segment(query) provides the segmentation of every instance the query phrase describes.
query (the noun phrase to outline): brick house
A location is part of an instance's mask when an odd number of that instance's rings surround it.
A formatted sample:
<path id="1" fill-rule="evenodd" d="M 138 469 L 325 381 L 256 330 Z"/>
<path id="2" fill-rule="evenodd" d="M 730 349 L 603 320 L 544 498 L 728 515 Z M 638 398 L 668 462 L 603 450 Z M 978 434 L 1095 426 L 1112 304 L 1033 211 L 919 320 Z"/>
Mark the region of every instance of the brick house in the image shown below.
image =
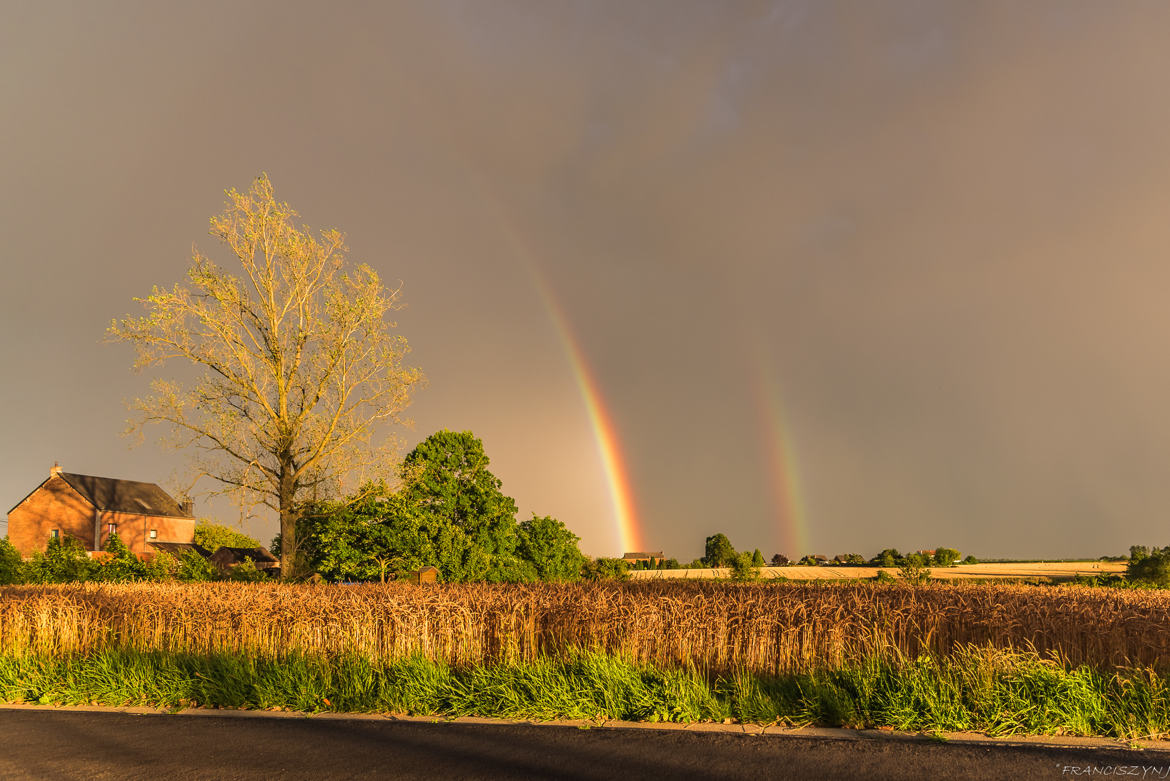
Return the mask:
<path id="1" fill-rule="evenodd" d="M 193 543 L 195 522 L 190 502 L 178 502 L 156 484 L 67 473 L 54 464 L 47 479 L 8 512 L 8 538 L 24 557 L 45 549 L 48 541 L 52 537 L 77 539 L 89 552 L 102 550 L 112 532 L 116 532 L 125 544 L 136 554 L 150 552 L 146 544 L 154 542 Z"/>

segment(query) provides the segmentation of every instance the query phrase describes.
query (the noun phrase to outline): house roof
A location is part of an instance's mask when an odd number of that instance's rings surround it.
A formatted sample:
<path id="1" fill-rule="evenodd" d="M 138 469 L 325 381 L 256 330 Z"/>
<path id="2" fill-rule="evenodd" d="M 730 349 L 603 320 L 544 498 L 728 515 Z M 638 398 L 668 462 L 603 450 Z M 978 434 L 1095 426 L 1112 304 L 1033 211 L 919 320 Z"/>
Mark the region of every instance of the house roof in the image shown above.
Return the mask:
<path id="1" fill-rule="evenodd" d="M 99 510 L 170 517 L 189 518 L 194 517 L 183 510 L 179 503 L 157 484 L 143 482 L 68 473 L 62 471 L 57 474 Z"/>
<path id="2" fill-rule="evenodd" d="M 13 511 L 55 477 L 60 477 L 83 498 L 99 510 L 121 512 L 139 515 L 149 515 L 190 519 L 194 516 L 184 511 L 180 504 L 157 484 L 135 481 L 101 477 L 64 472 L 55 467 L 50 476 L 17 503 L 9 512 Z"/>
<path id="3" fill-rule="evenodd" d="M 224 565 L 232 565 L 242 563 L 249 557 L 255 564 L 278 563 L 278 559 L 271 554 L 268 550 L 262 547 L 249 548 L 222 546 L 210 555 L 210 560 L 217 564 Z"/>
<path id="4" fill-rule="evenodd" d="M 205 558 L 210 557 L 210 552 L 197 544 L 191 543 L 172 542 L 150 541 L 149 544 L 156 550 L 160 552 L 165 552 L 173 556 L 179 557 L 185 552 L 192 551 Z"/>

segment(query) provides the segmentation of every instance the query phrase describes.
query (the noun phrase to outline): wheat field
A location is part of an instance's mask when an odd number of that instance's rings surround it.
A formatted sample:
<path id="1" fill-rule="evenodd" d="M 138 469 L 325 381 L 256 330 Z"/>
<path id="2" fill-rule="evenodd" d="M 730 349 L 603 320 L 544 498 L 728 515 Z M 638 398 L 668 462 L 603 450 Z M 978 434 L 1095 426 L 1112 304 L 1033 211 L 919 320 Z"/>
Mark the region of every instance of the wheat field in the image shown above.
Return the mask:
<path id="1" fill-rule="evenodd" d="M 382 660 L 418 655 L 456 665 L 563 655 L 571 649 L 584 648 L 663 665 L 692 665 L 703 671 L 745 670 L 773 673 L 832 667 L 869 657 L 916 657 L 925 651 L 945 655 L 967 644 L 1055 652 L 1073 665 L 1170 667 L 1170 593 L 1152 591 L 999 585 L 753 584 L 675 581 L 580 584 L 410 586 L 403 584 L 347 586 L 218 583 L 202 584 L 96 584 L 0 587 L 0 651 L 11 655 L 84 653 L 111 647 L 194 653 L 230 652 L 269 657 L 295 650 L 315 654 L 356 653 Z"/>

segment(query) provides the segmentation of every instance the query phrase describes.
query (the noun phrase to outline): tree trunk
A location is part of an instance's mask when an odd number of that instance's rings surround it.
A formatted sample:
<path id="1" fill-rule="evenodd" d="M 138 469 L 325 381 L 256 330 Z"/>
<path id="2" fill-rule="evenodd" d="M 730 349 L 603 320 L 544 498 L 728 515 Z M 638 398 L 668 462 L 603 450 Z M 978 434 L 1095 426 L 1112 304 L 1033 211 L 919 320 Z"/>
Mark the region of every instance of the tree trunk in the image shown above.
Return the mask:
<path id="1" fill-rule="evenodd" d="M 282 580 L 288 580 L 297 576 L 296 554 L 298 545 L 297 534 L 297 512 L 295 506 L 295 484 L 293 476 L 294 469 L 292 463 L 282 463 L 281 468 L 279 491 L 279 508 L 281 543 L 280 563 Z"/>

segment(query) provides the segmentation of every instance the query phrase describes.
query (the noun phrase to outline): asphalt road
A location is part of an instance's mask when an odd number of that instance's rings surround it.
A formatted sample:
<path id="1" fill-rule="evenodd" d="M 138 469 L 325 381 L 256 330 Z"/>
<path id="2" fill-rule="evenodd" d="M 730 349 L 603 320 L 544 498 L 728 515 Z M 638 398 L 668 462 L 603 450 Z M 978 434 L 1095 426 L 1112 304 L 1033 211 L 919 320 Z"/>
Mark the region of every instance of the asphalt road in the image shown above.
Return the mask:
<path id="1" fill-rule="evenodd" d="M 0 710 L 0 779 L 313 779 L 393 778 L 412 779 L 752 779 L 1050 779 L 1111 776 L 1152 779 L 1170 777 L 1170 753 L 1113 749 L 942 743 L 926 740 L 805 737 L 627 729 L 302 718 L 253 718 L 82 712 L 47 710 Z"/>

